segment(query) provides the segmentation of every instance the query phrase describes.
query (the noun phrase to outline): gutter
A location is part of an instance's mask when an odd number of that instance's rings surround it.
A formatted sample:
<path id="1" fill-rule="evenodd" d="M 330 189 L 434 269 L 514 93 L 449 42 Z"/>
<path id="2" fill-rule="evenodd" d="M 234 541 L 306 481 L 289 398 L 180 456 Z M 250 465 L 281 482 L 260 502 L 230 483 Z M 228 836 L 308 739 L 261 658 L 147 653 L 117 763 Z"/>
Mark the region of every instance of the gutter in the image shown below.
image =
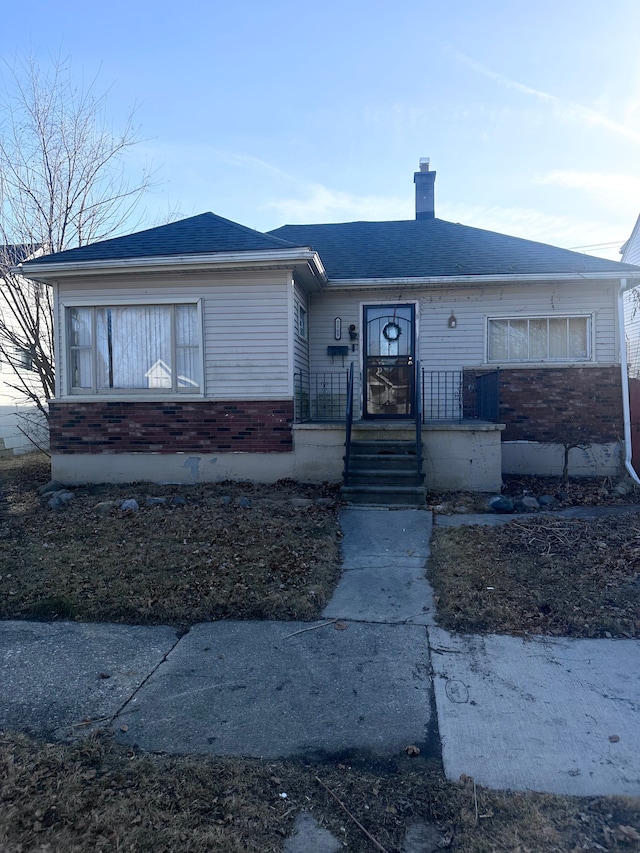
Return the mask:
<path id="1" fill-rule="evenodd" d="M 559 271 L 555 273 L 537 274 L 512 274 L 441 276 L 393 278 L 351 279 L 329 279 L 325 288 L 342 290 L 371 288 L 378 289 L 393 287 L 400 287 L 404 289 L 415 289 L 427 286 L 436 286 L 447 287 L 453 285 L 474 286 L 480 284 L 494 284 L 498 283 L 513 284 L 528 284 L 532 282 L 586 281 L 620 280 L 620 273 L 611 271 L 607 272 L 565 272 Z M 640 284 L 640 279 L 634 279 L 624 288 L 629 288 Z"/>
<path id="2" fill-rule="evenodd" d="M 326 281 L 326 273 L 318 253 L 310 249 L 276 250 L 209 253 L 193 254 L 87 261 L 74 261 L 47 263 L 46 258 L 39 262 L 30 262 L 25 265 L 19 264 L 11 271 L 29 278 L 55 279 L 60 276 L 96 274 L 104 272 L 154 270 L 158 268 L 186 268 L 197 269 L 224 266 L 231 267 L 264 264 L 268 265 L 306 263 L 320 281 Z"/>
<path id="3" fill-rule="evenodd" d="M 632 461 L 630 406 L 627 353 L 624 319 L 624 307 L 623 294 L 629 288 L 626 279 L 620 279 L 620 286 L 618 292 L 618 321 L 620 340 L 621 391 L 622 391 L 625 456 L 624 464 L 628 473 L 636 483 L 640 485 L 640 478 L 633 466 Z"/>

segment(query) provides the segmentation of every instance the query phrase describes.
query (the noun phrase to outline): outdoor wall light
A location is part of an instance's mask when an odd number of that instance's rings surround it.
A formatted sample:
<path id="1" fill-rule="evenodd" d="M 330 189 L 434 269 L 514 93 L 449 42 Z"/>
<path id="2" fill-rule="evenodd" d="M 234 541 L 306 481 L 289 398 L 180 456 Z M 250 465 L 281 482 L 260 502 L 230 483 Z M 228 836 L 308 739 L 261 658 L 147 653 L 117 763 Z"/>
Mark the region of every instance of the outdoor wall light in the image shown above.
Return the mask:
<path id="1" fill-rule="evenodd" d="M 455 329 L 457 326 L 457 319 L 454 314 L 451 310 L 451 314 L 448 320 L 448 327 L 451 329 Z"/>
<path id="2" fill-rule="evenodd" d="M 350 324 L 348 330 L 350 339 L 352 343 L 351 347 L 353 352 L 355 352 L 356 347 L 355 343 L 358 339 L 358 333 L 355 324 Z"/>

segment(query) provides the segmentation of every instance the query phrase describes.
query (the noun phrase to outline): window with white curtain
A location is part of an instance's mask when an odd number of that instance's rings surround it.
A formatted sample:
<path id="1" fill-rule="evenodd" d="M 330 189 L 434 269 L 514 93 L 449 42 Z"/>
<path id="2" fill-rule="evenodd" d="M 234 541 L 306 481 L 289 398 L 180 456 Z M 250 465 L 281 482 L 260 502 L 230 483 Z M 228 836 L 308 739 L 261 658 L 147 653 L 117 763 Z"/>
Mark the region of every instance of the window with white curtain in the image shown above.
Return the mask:
<path id="1" fill-rule="evenodd" d="M 199 311 L 197 304 L 177 304 L 173 305 L 141 305 L 70 307 L 66 308 L 67 326 L 69 389 L 72 393 L 98 393 L 157 390 L 179 393 L 199 393 L 202 385 Z"/>
<path id="2" fill-rule="evenodd" d="M 591 318 L 587 316 L 573 316 L 553 317 L 514 318 L 488 318 L 488 362 L 540 362 L 591 361 Z"/>

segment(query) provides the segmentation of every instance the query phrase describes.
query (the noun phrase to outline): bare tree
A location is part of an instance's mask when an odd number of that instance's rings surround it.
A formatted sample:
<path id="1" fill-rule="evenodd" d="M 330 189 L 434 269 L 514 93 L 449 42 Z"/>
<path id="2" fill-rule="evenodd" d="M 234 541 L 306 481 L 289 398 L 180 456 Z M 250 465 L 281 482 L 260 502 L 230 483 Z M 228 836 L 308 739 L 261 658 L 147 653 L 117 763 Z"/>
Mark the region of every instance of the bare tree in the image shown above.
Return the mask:
<path id="1" fill-rule="evenodd" d="M 131 113 L 125 119 L 123 128 L 116 132 L 109 126 L 106 114 L 107 91 L 97 91 L 95 78 L 88 86 L 75 84 L 67 61 L 56 60 L 46 70 L 33 57 L 4 68 L 0 106 L 0 355 L 4 363 L 12 368 L 12 379 L 8 384 L 47 415 L 46 401 L 54 395 L 52 297 L 49 287 L 25 279 L 11 272 L 16 263 L 30 256 L 60 251 L 114 236 L 124 228 L 152 180 L 151 170 L 142 166 L 138 180 L 131 182 L 127 176 L 126 161 L 133 147 L 141 141 Z"/>

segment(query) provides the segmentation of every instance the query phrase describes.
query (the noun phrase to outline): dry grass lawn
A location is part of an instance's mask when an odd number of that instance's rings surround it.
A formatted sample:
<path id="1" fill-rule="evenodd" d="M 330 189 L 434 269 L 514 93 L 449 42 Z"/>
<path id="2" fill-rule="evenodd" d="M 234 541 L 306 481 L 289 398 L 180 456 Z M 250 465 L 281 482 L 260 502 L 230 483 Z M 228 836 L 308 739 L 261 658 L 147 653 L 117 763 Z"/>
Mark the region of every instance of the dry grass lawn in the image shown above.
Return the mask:
<path id="1" fill-rule="evenodd" d="M 570 520 L 559 517 L 522 516 L 499 527 L 475 526 L 437 529 L 432 544 L 428 576 L 436 594 L 439 624 L 447 630 L 464 633 L 542 634 L 583 638 L 616 637 L 640 637 L 640 512 L 630 512 L 620 516 L 593 520 Z"/>
<path id="2" fill-rule="evenodd" d="M 338 490 L 334 487 L 305 486 L 288 481 L 269 487 L 237 483 L 178 487 L 135 484 L 128 486 L 88 486 L 74 489 L 75 498 L 61 510 L 51 510 L 35 490 L 50 479 L 46 457 L 36 455 L 0 463 L 0 618 L 69 619 L 147 624 L 168 624 L 180 627 L 221 618 L 305 620 L 318 617 L 337 581 L 339 566 Z M 123 512 L 116 507 L 103 516 L 94 508 L 103 501 L 121 501 L 134 497 L 140 505 L 139 512 Z M 144 504 L 149 497 L 165 497 L 168 503 L 149 507 Z M 250 507 L 236 505 L 239 498 L 249 498 Z M 185 498 L 186 505 L 173 505 L 173 497 Z"/>
<path id="3" fill-rule="evenodd" d="M 624 798 L 581 798 L 493 792 L 477 787 L 467 778 L 454 785 L 443 780 L 440 770 L 423 760 L 400 755 L 397 760 L 375 765 L 346 760 L 322 765 L 299 763 L 143 755 L 129 752 L 103 735 L 74 744 L 37 744 L 21 735 L 0 735 L 0 850 L 4 853 L 106 853 L 117 851 L 141 853 L 236 853 L 280 851 L 299 811 L 308 811 L 343 842 L 348 853 L 367 853 L 376 850 L 398 853 L 408 826 L 417 821 L 429 823 L 439 831 L 445 849 L 462 853 L 559 853 L 563 851 L 635 851 L 640 840 L 640 801 Z M 320 778 L 376 840 L 376 848 L 330 794 L 316 780 Z"/>
<path id="4" fill-rule="evenodd" d="M 143 755 L 115 743 L 108 730 L 76 743 L 43 743 L 15 733 L 0 734 L 0 853 L 144 853 L 281 851 L 298 813 L 308 810 L 352 852 L 399 851 L 408 827 L 418 820 L 432 825 L 442 837 L 442 848 L 463 853 L 587 853 L 640 850 L 640 800 L 614 797 L 579 798 L 487 791 L 464 777 L 456 784 L 445 781 L 438 760 L 404 754 L 384 763 L 368 757 L 343 756 L 325 764 Z M 74 501 L 62 511 L 50 511 L 37 497 L 35 489 L 49 478 L 45 459 L 36 456 L 0 465 L 0 618 L 65 618 L 183 626 L 213 618 L 311 619 L 318 616 L 338 576 L 337 491 L 283 483 L 270 488 L 239 484 L 188 487 L 110 486 L 77 489 Z M 440 529 L 434 538 L 431 571 L 441 624 L 453 630 L 568 634 L 572 636 L 638 636 L 640 516 L 618 520 L 575 522 L 522 516 L 505 527 Z M 187 505 L 146 507 L 131 515 L 115 510 L 102 517 L 94 509 L 100 500 L 184 495 Z M 252 506 L 240 509 L 234 501 L 249 496 Z M 291 499 L 303 497 L 315 502 L 296 507 Z M 597 502 L 605 502 L 602 489 L 592 489 Z M 320 778 L 350 813 L 318 783 Z"/>

